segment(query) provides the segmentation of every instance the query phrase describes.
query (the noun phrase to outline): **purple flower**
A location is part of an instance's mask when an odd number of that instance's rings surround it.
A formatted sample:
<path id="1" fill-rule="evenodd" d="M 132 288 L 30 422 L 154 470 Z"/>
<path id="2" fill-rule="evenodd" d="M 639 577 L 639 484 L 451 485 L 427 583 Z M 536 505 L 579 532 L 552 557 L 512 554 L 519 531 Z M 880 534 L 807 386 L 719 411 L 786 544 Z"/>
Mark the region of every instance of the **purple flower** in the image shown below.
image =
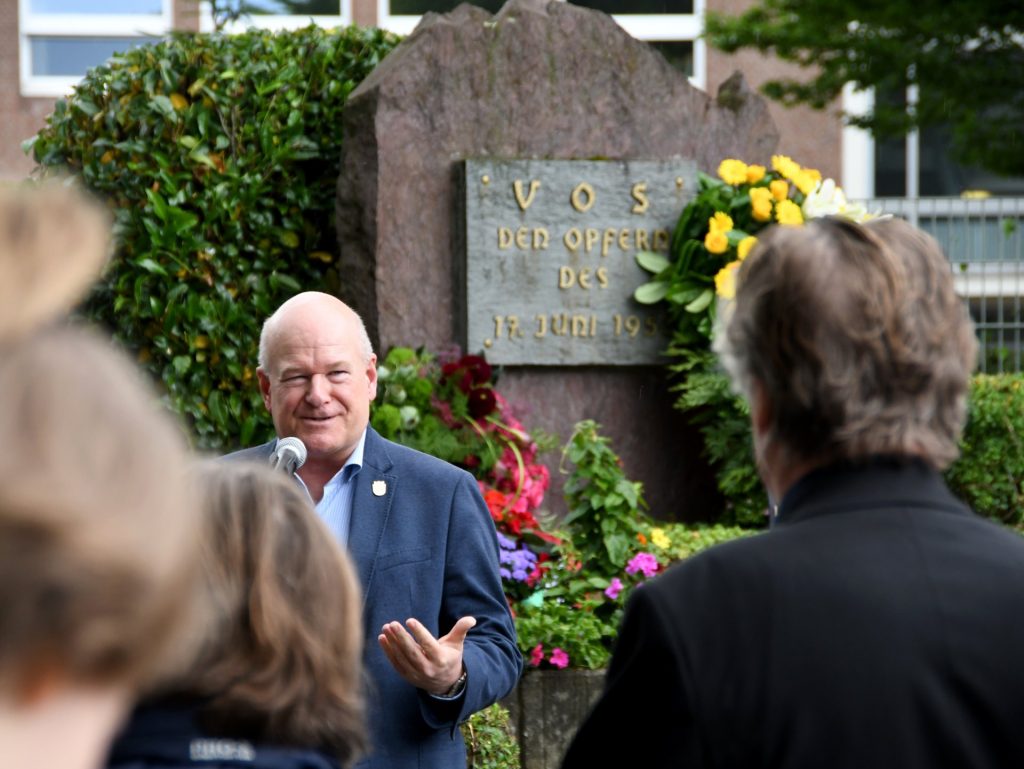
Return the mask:
<path id="1" fill-rule="evenodd" d="M 567 667 L 569 663 L 569 658 L 566 652 L 561 649 L 556 647 L 552 652 L 549 658 L 550 664 L 556 668 L 563 669 Z"/>
<path id="2" fill-rule="evenodd" d="M 611 580 L 609 586 L 605 589 L 604 593 L 609 599 L 613 600 L 617 599 L 623 587 L 621 580 L 616 577 Z"/>
<path id="3" fill-rule="evenodd" d="M 522 582 L 526 581 L 531 573 L 537 560 L 537 555 L 531 551 L 524 545 L 520 549 L 515 549 L 515 542 L 499 535 L 499 546 L 500 573 L 503 579 L 511 579 Z"/>
<path id="4" fill-rule="evenodd" d="M 641 571 L 645 577 L 650 577 L 657 573 L 659 566 L 658 562 L 655 556 L 649 553 L 639 553 L 630 560 L 625 570 L 627 574 L 633 575 Z"/>
<path id="5" fill-rule="evenodd" d="M 516 542 L 499 532 L 497 532 L 497 537 L 500 548 L 506 550 L 516 550 Z"/>

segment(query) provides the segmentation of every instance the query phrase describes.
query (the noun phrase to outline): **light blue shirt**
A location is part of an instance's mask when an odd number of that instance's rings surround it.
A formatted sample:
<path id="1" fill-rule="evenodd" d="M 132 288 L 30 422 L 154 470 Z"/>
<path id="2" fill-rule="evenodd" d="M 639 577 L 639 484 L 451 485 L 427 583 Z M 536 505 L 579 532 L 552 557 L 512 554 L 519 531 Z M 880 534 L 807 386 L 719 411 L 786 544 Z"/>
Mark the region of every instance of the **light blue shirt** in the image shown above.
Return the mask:
<path id="1" fill-rule="evenodd" d="M 315 506 L 317 512 L 340 543 L 346 546 L 350 529 L 352 504 L 354 494 L 355 478 L 362 466 L 366 434 L 365 430 L 350 456 L 343 466 L 325 485 L 322 499 Z M 308 495 L 309 491 L 300 477 L 296 474 L 296 478 Z"/>

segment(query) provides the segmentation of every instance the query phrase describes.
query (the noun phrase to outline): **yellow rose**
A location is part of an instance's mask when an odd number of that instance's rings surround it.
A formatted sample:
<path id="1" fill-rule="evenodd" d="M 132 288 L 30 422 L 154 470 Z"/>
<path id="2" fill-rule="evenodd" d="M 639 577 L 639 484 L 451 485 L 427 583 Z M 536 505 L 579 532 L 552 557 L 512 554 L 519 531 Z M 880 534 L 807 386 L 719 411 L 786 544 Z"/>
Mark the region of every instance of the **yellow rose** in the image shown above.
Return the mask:
<path id="1" fill-rule="evenodd" d="M 735 297 L 736 287 L 736 273 L 740 265 L 740 261 L 733 261 L 728 264 L 718 271 L 715 277 L 715 286 L 717 295 L 722 298 L 731 300 Z"/>
<path id="2" fill-rule="evenodd" d="M 803 224 L 803 216 L 800 207 L 792 201 L 788 200 L 777 202 L 776 209 L 776 218 L 779 224 L 793 226 Z"/>
<path id="3" fill-rule="evenodd" d="M 737 252 L 738 260 L 742 261 L 746 258 L 750 251 L 757 242 L 758 239 L 754 236 L 747 236 L 738 243 Z"/>
<path id="4" fill-rule="evenodd" d="M 747 181 L 747 176 L 748 170 L 746 164 L 739 160 L 733 159 L 725 159 L 720 164 L 718 168 L 718 175 L 727 183 L 731 185 L 737 186 Z"/>
<path id="5" fill-rule="evenodd" d="M 726 232 L 720 230 L 712 229 L 705 237 L 704 244 L 706 249 L 713 254 L 720 254 L 725 253 L 728 249 L 728 238 Z"/>
<path id="6" fill-rule="evenodd" d="M 671 545 L 671 541 L 663 529 L 655 527 L 651 529 L 651 541 L 657 548 L 668 549 Z"/>
<path id="7" fill-rule="evenodd" d="M 761 180 L 764 176 L 766 172 L 766 167 L 759 165 L 749 165 L 746 169 L 746 181 L 751 184 L 753 184 Z"/>
<path id="8" fill-rule="evenodd" d="M 715 231 L 728 232 L 733 229 L 734 225 L 733 221 L 729 215 L 723 212 L 717 212 L 709 220 L 709 231 Z"/>
<path id="9" fill-rule="evenodd" d="M 750 192 L 753 219 L 762 222 L 766 222 L 771 220 L 773 195 L 770 190 L 764 187 L 751 187 Z"/>
<path id="10" fill-rule="evenodd" d="M 771 160 L 773 169 L 787 179 L 791 179 L 795 174 L 801 170 L 801 166 L 787 156 L 781 155 L 773 155 Z"/>
<path id="11" fill-rule="evenodd" d="M 775 200 L 778 201 L 786 200 L 788 197 L 788 183 L 783 180 L 774 180 L 769 183 L 769 188 Z"/>
<path id="12" fill-rule="evenodd" d="M 817 185 L 821 178 L 819 173 L 811 169 L 802 169 L 792 176 L 792 180 L 794 184 L 802 194 L 807 195 L 811 193 Z"/>

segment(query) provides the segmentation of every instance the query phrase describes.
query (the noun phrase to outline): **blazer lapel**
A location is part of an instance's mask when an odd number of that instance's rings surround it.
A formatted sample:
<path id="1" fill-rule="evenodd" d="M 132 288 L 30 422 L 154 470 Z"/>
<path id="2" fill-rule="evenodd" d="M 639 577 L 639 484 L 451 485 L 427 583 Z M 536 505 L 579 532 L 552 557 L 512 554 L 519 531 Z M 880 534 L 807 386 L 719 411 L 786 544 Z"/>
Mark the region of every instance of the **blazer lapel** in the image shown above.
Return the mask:
<path id="1" fill-rule="evenodd" d="M 352 505 L 348 546 L 362 587 L 364 604 L 371 588 L 376 563 L 398 482 L 397 476 L 392 473 L 393 464 L 390 459 L 385 442 L 372 428 L 368 427 L 361 471 L 357 474 Z"/>

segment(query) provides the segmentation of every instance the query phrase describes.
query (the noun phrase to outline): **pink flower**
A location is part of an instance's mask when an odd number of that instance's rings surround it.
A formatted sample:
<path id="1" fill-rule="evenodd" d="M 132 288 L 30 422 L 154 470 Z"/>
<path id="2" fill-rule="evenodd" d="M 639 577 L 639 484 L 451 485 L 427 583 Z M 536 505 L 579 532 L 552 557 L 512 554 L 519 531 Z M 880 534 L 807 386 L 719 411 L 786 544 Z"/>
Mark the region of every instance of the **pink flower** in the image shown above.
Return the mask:
<path id="1" fill-rule="evenodd" d="M 642 572 L 645 577 L 650 577 L 657 573 L 659 566 L 658 562 L 655 556 L 649 553 L 643 552 L 633 557 L 626 566 L 626 574 L 635 575 L 638 571 Z"/>
<path id="2" fill-rule="evenodd" d="M 609 585 L 605 590 L 604 593 L 609 599 L 613 600 L 617 599 L 623 587 L 623 585 L 620 579 L 616 577 L 612 579 Z"/>
<path id="3" fill-rule="evenodd" d="M 540 665 L 544 657 L 544 652 L 542 644 L 538 644 L 531 650 L 530 661 L 531 666 L 536 667 Z"/>
<path id="4" fill-rule="evenodd" d="M 556 647 L 552 652 L 549 658 L 550 664 L 556 668 L 563 669 L 567 667 L 569 663 L 569 658 L 566 652 Z"/>

